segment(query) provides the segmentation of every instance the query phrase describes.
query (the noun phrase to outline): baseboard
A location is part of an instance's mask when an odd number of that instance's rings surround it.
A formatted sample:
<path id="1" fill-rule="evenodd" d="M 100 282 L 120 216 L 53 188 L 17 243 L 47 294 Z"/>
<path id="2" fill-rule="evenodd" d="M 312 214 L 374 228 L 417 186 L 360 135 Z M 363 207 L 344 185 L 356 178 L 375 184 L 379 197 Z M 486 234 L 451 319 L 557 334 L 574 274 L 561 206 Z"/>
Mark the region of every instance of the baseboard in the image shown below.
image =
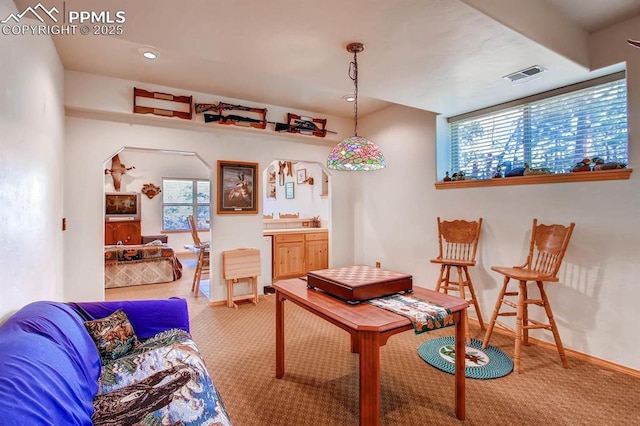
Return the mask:
<path id="1" fill-rule="evenodd" d="M 640 378 L 640 370 L 635 369 L 617 364 L 607 360 L 603 359 L 564 347 L 565 351 L 570 356 L 583 360 L 600 367 L 608 369 L 625 374 L 626 374 L 635 378 Z M 537 338 L 529 337 L 529 342 L 532 344 L 544 347 L 552 350 L 557 351 L 555 343 L 548 342 Z M 493 328 L 496 333 L 513 336 L 509 331 L 497 326 Z M 474 323 L 480 328 L 479 322 L 476 319 L 468 317 L 469 321 Z"/>

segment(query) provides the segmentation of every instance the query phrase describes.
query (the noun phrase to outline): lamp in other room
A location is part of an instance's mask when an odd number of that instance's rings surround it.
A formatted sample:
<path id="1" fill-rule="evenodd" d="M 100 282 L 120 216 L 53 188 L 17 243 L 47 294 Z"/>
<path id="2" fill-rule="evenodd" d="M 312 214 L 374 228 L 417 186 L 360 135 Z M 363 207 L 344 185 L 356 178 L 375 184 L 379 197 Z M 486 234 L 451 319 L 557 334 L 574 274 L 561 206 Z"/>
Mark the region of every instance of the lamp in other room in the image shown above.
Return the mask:
<path id="1" fill-rule="evenodd" d="M 358 115 L 358 73 L 357 54 L 364 50 L 364 44 L 357 42 L 349 43 L 346 49 L 348 52 L 353 53 L 354 57 L 349 68 L 349 76 L 354 84 L 354 135 L 346 138 L 332 149 L 327 160 L 327 167 L 334 170 L 361 171 L 380 170 L 386 166 L 386 162 L 380 148 L 373 142 L 363 137 L 359 136 L 357 131 Z"/>

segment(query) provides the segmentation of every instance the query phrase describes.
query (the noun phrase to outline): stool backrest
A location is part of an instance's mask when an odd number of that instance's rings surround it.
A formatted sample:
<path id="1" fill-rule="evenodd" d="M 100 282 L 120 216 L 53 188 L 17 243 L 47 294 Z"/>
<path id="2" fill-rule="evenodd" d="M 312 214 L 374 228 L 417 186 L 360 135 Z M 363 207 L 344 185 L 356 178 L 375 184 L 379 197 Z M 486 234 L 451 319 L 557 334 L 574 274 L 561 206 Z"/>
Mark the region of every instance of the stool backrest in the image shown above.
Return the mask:
<path id="1" fill-rule="evenodd" d="M 442 221 L 439 216 L 437 219 L 438 223 L 439 258 L 474 262 L 475 260 L 482 222 L 482 217 L 477 221 L 466 221 L 462 220 Z"/>
<path id="2" fill-rule="evenodd" d="M 200 248 L 206 245 L 207 244 L 202 243 L 199 237 L 197 230 L 197 226 L 196 221 L 193 215 L 190 215 L 187 217 L 191 233 L 193 239 L 194 245 L 196 248 Z"/>
<path id="3" fill-rule="evenodd" d="M 529 252 L 525 268 L 547 276 L 556 277 L 572 234 L 575 225 L 572 221 L 568 226 L 557 224 L 550 225 L 538 224 L 534 217 Z"/>

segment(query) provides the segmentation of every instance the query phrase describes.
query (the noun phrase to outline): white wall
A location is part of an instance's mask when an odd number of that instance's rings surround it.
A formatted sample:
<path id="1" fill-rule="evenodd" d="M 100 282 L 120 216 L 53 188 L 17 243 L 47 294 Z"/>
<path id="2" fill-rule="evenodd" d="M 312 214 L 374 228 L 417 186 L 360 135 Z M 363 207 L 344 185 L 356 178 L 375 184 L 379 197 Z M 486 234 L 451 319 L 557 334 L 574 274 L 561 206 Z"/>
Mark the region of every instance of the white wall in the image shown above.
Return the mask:
<path id="1" fill-rule="evenodd" d="M 119 155 L 120 161 L 128 167 L 135 167 L 123 176 L 121 182 L 121 192 L 135 192 L 140 193 L 144 184 L 151 183 L 162 188 L 162 178 L 172 178 L 209 179 L 210 167 L 195 155 L 183 155 L 177 152 L 173 153 L 154 151 L 143 152 L 125 148 Z M 142 235 L 162 235 L 162 193 L 160 193 L 150 200 L 146 195 L 141 195 L 141 227 Z M 186 252 L 184 244 L 193 244 L 192 234 L 188 230 L 184 232 L 171 232 L 167 233 L 169 243 L 176 252 Z M 110 175 L 105 175 L 105 192 L 114 192 L 113 181 Z M 199 233 L 201 240 L 206 241 L 209 237 L 209 233 Z M 105 168 L 109 168 L 111 163 L 109 158 L 105 164 Z M 215 187 L 211 195 L 215 200 Z"/>
<path id="2" fill-rule="evenodd" d="M 637 331 L 640 265 L 638 254 L 640 231 L 638 224 L 640 210 L 639 171 L 633 171 L 631 180 L 434 190 L 436 116 L 432 114 L 401 107 L 391 107 L 362 119 L 362 134 L 378 143 L 387 158 L 388 167 L 380 172 L 360 176 L 354 192 L 356 217 L 355 262 L 370 264 L 380 260 L 383 267 L 413 274 L 415 285 L 433 288 L 440 270 L 428 260 L 437 254 L 436 216 L 446 219 L 484 219 L 477 264 L 471 271 L 485 321 L 490 319 L 503 277 L 491 271 L 491 265 L 513 266 L 525 261 L 532 218 L 536 217 L 543 223 L 577 224 L 559 275 L 561 282 L 547 284 L 547 290 L 565 347 L 635 369 L 640 369 L 640 335 Z M 626 38 L 639 36 L 640 17 L 593 36 L 593 66 L 602 67 L 627 60 L 630 166 L 640 166 L 640 51 L 627 45 Z M 553 342 L 551 333 L 538 331 L 531 336 Z M 545 317 L 537 312 L 530 316 L 535 319 Z"/>
<path id="3" fill-rule="evenodd" d="M 266 191 L 267 171 L 266 169 L 262 179 L 264 190 L 263 195 L 263 212 L 265 215 L 272 214 L 274 219 L 279 219 L 279 213 L 299 213 L 301 218 L 310 218 L 318 216 L 325 226 L 329 221 L 330 199 L 322 196 L 322 176 L 323 170 L 328 170 L 317 163 L 297 162 L 292 166 L 293 172 L 293 176 L 288 176 L 285 172 L 285 177 L 284 182 L 293 182 L 294 186 L 294 199 L 287 199 L 285 196 L 285 185 L 279 185 L 278 170 L 278 160 L 270 165 L 275 167 L 276 175 L 276 198 L 269 198 Z M 297 179 L 297 171 L 305 168 L 307 177 L 313 177 L 314 181 L 313 185 L 306 183 L 298 184 Z"/>
<path id="4" fill-rule="evenodd" d="M 261 174 L 275 158 L 297 159 L 304 162 L 325 162 L 333 141 L 327 140 L 320 144 L 309 137 L 284 137 L 279 133 L 263 131 L 247 131 L 212 124 L 200 126 L 174 118 L 156 117 L 145 118 L 124 112 L 123 102 L 130 107 L 133 85 L 175 94 L 176 89 L 148 86 L 138 83 L 73 72 L 66 72 L 65 100 L 72 116 L 67 117 L 65 153 L 68 163 L 75 167 L 65 169 L 65 184 L 74 190 L 65 192 L 65 207 L 70 222 L 65 241 L 65 289 L 71 300 L 96 300 L 104 298 L 103 233 L 103 220 L 104 162 L 123 147 L 163 149 L 196 152 L 208 165 L 215 165 L 218 160 L 258 162 Z M 209 239 L 213 242 L 213 272 L 211 299 L 215 301 L 227 299 L 221 276 L 220 255 L 222 251 L 242 247 L 261 247 L 263 240 L 262 205 L 257 215 L 212 215 L 212 231 Z M 332 216 L 334 223 L 330 233 L 330 264 L 340 266 L 353 263 L 353 240 L 349 174 L 337 172 L 332 178 Z M 128 93 L 129 97 L 107 97 L 101 104 L 93 98 L 103 93 Z M 209 176 L 214 189 L 217 181 L 215 166 Z M 211 102 L 216 99 L 206 99 L 206 95 L 195 94 L 196 101 Z M 260 283 L 271 283 L 267 277 L 260 277 Z M 86 87 L 100 87 L 95 94 Z M 330 119 L 340 128 L 339 119 Z M 99 105 L 104 111 L 95 110 Z"/>
<path id="5" fill-rule="evenodd" d="M 62 151 L 64 130 L 63 87 L 63 70 L 50 37 L 2 35 L 0 39 L 0 146 L 0 272 L 0 322 L 25 304 L 40 299 L 63 299 L 62 267 L 62 183 L 60 171 L 63 167 Z M 4 17 L 17 10 L 11 0 L 0 0 L 0 16 Z"/>

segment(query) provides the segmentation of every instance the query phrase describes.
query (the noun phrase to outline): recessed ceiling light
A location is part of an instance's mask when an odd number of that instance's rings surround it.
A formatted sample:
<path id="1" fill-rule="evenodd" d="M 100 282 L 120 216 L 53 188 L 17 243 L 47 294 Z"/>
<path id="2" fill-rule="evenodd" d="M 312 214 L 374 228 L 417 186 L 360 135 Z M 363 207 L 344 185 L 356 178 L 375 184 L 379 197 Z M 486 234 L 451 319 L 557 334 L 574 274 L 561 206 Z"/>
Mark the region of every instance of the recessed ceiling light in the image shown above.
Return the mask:
<path id="1" fill-rule="evenodd" d="M 348 102 L 354 102 L 355 100 L 355 96 L 352 94 L 348 94 L 343 96 L 343 99 Z"/>
<path id="2" fill-rule="evenodd" d="M 158 58 L 160 56 L 159 52 L 153 49 L 149 48 L 141 48 L 137 51 L 144 56 L 143 57 L 150 60 L 154 60 Z"/>

